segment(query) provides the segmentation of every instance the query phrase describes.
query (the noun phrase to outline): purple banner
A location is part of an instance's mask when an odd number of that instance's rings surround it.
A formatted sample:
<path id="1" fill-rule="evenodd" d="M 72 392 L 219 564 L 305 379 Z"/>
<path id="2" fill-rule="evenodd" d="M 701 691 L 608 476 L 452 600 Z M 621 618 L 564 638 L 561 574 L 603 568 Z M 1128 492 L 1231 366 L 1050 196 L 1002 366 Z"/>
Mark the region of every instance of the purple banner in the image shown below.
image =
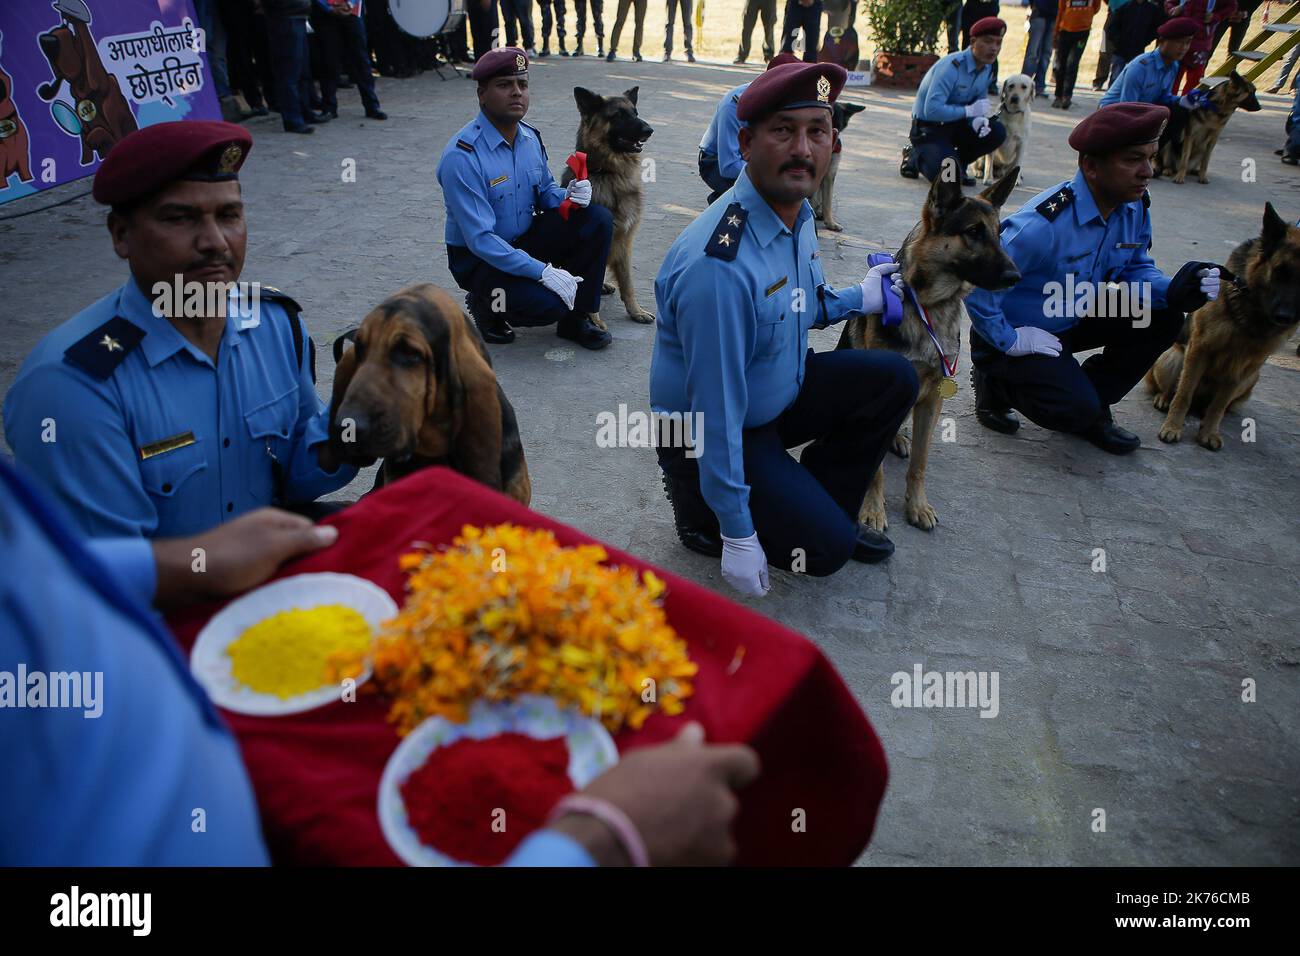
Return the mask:
<path id="1" fill-rule="evenodd" d="M 136 128 L 178 119 L 220 119 L 220 111 L 207 58 L 205 36 L 192 0 L 2 0 L 0 10 L 0 203 L 93 174 L 114 143 Z"/>

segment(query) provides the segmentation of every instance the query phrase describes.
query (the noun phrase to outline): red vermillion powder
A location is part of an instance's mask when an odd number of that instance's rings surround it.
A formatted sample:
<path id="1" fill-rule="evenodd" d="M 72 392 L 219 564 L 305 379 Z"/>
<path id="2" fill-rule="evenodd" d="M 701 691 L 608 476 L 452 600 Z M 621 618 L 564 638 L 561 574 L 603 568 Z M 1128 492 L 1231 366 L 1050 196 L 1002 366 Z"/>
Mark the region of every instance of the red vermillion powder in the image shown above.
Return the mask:
<path id="1" fill-rule="evenodd" d="M 484 739 L 464 738 L 432 751 L 424 764 L 410 774 L 400 788 L 409 821 L 422 842 L 459 861 L 481 865 L 497 865 L 504 861 L 527 835 L 542 826 L 555 803 L 574 788 L 567 772 L 569 753 L 564 737 L 541 740 L 517 733 L 506 733 Z"/>

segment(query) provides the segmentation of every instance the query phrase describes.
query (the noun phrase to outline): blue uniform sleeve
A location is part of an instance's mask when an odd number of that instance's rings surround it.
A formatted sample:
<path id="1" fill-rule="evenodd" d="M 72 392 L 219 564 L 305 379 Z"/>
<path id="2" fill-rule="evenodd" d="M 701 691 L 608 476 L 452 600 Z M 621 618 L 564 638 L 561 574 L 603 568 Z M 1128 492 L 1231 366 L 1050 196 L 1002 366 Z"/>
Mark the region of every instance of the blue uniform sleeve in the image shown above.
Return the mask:
<path id="1" fill-rule="evenodd" d="M 298 415 L 294 430 L 291 458 L 284 476 L 284 490 L 286 498 L 291 501 L 313 501 L 348 484 L 359 472 L 355 466 L 341 464 L 332 472 L 324 471 L 319 465 L 316 447 L 327 441 L 329 436 L 329 407 L 317 394 L 310 372 L 310 358 L 305 347 L 302 363 L 298 370 Z M 292 319 L 302 323 L 303 341 L 310 347 L 309 332 L 299 316 Z"/>
<path id="2" fill-rule="evenodd" d="M 496 220 L 491 204 L 484 195 L 484 183 L 470 156 L 461 150 L 453 149 L 444 156 L 437 173 L 447 209 L 465 237 L 468 248 L 478 257 L 504 273 L 540 280 L 545 265 L 511 245 L 494 232 Z"/>
<path id="3" fill-rule="evenodd" d="M 863 297 L 861 283 L 838 290 L 833 289 L 828 286 L 821 287 L 821 295 L 826 311 L 826 325 L 832 325 L 842 321 L 852 315 L 862 313 Z"/>
<path id="4" fill-rule="evenodd" d="M 1049 223 L 1038 214 L 1022 219 L 1012 219 L 1006 225 L 1001 237 L 1003 247 L 1015 263 L 1022 276 L 1021 284 L 1036 281 L 1030 274 L 1039 270 L 1042 265 L 1054 261 L 1052 236 Z M 1010 322 L 1004 312 L 1002 304 L 1012 289 L 1006 289 L 993 292 L 977 288 L 966 300 L 966 306 L 974 329 L 987 341 L 1004 353 L 1016 343 L 1016 327 L 1041 325 L 1036 316 L 1033 321 Z"/>
<path id="5" fill-rule="evenodd" d="M 60 360 L 34 368 L 11 388 L 4 405 L 6 437 L 15 457 L 54 494 L 82 532 L 89 537 L 148 537 L 157 526 L 158 514 L 142 483 L 136 447 L 125 428 L 125 416 L 114 399 L 110 385 L 96 382 L 79 370 Z"/>
<path id="6" fill-rule="evenodd" d="M 920 117 L 929 122 L 953 122 L 965 118 L 964 104 L 958 105 L 948 102 L 960 77 L 960 69 L 956 64 L 950 61 L 942 71 L 934 77 L 921 106 Z"/>
<path id="7" fill-rule="evenodd" d="M 545 210 L 557 208 L 567 196 L 567 187 L 560 186 L 554 179 L 550 170 L 544 159 L 540 159 L 540 163 L 543 175 L 537 187 L 538 208 Z"/>
<path id="8" fill-rule="evenodd" d="M 1120 273 L 1119 279 L 1126 282 L 1144 282 L 1150 284 L 1152 295 L 1151 309 L 1156 310 L 1166 309 L 1168 302 L 1167 295 L 1171 278 L 1162 273 L 1150 255 L 1149 250 L 1152 240 L 1152 228 L 1149 214 L 1143 208 L 1141 228 L 1135 241 L 1141 243 L 1141 248 Z"/>
<path id="9" fill-rule="evenodd" d="M 704 446 L 700 451 L 701 494 L 718 519 L 723 534 L 736 539 L 755 533 L 748 505 L 749 488 L 744 477 L 742 433 L 749 399 L 746 372 L 756 342 L 754 302 L 730 263 L 703 255 L 680 275 L 671 295 L 671 311 L 677 316 L 685 363 L 685 388 L 692 412 L 703 415 Z"/>
<path id="10" fill-rule="evenodd" d="M 121 585 L 142 605 L 149 606 L 154 600 L 157 582 L 157 569 L 151 541 L 138 538 L 103 538 L 86 540 L 85 545 L 104 567 L 116 575 Z"/>
<path id="11" fill-rule="evenodd" d="M 740 151 L 738 139 L 739 130 L 745 125 L 737 117 L 737 96 L 728 96 L 727 102 L 723 104 L 719 118 L 717 147 L 719 171 L 721 176 L 731 179 L 737 179 L 746 164 Z"/>
<path id="12" fill-rule="evenodd" d="M 541 829 L 531 834 L 520 844 L 503 865 L 509 867 L 595 867 L 595 861 L 581 845 L 568 836 L 549 829 Z"/>

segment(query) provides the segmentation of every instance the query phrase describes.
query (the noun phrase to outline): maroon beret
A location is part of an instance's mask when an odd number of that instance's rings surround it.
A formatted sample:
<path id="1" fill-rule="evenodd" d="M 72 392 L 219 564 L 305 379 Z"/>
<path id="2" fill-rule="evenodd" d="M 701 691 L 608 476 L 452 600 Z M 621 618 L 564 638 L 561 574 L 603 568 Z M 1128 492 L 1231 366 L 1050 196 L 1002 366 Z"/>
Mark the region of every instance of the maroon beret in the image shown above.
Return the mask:
<path id="1" fill-rule="evenodd" d="M 747 122 L 779 110 L 812 107 L 830 108 L 846 82 L 847 72 L 843 67 L 832 63 L 798 63 L 781 65 L 767 70 L 747 86 L 737 106 L 737 119 Z"/>
<path id="2" fill-rule="evenodd" d="M 1158 140 L 1168 121 L 1170 112 L 1165 106 L 1136 102 L 1122 102 L 1103 107 L 1086 117 L 1075 126 L 1068 139 L 1069 146 L 1080 153 L 1103 154 L 1134 145 L 1146 144 Z"/>
<path id="3" fill-rule="evenodd" d="M 1199 29 L 1197 22 L 1189 17 L 1179 17 L 1168 20 L 1157 29 L 1157 37 L 1161 39 L 1185 39 L 1194 37 Z"/>
<path id="4" fill-rule="evenodd" d="M 94 176 L 93 198 L 103 205 L 126 205 L 149 196 L 177 179 L 216 182 L 237 180 L 239 170 L 251 149 L 252 138 L 248 130 L 238 125 L 220 121 L 183 120 L 159 123 L 132 131 L 113 146 Z"/>
<path id="5" fill-rule="evenodd" d="M 491 50 L 478 58 L 471 73 L 471 78 L 480 82 L 503 76 L 518 76 L 526 74 L 528 69 L 528 58 L 524 50 L 516 47 L 499 47 Z"/>
<path id="6" fill-rule="evenodd" d="M 970 30 L 969 34 L 971 38 L 992 34 L 1005 35 L 1008 26 L 1002 19 L 992 16 L 987 16 L 976 21 Z"/>
<path id="7" fill-rule="evenodd" d="M 791 52 L 780 52 L 771 58 L 766 67 L 767 71 L 783 65 L 802 62 L 799 56 Z"/>

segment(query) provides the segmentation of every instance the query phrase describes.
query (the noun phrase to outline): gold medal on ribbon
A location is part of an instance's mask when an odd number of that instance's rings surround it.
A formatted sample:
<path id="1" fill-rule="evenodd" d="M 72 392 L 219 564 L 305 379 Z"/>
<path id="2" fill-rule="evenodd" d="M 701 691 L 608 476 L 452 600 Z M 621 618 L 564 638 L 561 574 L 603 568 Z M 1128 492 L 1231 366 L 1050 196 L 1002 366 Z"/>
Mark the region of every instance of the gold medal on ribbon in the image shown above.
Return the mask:
<path id="1" fill-rule="evenodd" d="M 942 399 L 950 399 L 956 396 L 958 389 L 957 383 L 955 379 L 950 377 L 945 377 L 940 381 L 939 390 Z"/>

